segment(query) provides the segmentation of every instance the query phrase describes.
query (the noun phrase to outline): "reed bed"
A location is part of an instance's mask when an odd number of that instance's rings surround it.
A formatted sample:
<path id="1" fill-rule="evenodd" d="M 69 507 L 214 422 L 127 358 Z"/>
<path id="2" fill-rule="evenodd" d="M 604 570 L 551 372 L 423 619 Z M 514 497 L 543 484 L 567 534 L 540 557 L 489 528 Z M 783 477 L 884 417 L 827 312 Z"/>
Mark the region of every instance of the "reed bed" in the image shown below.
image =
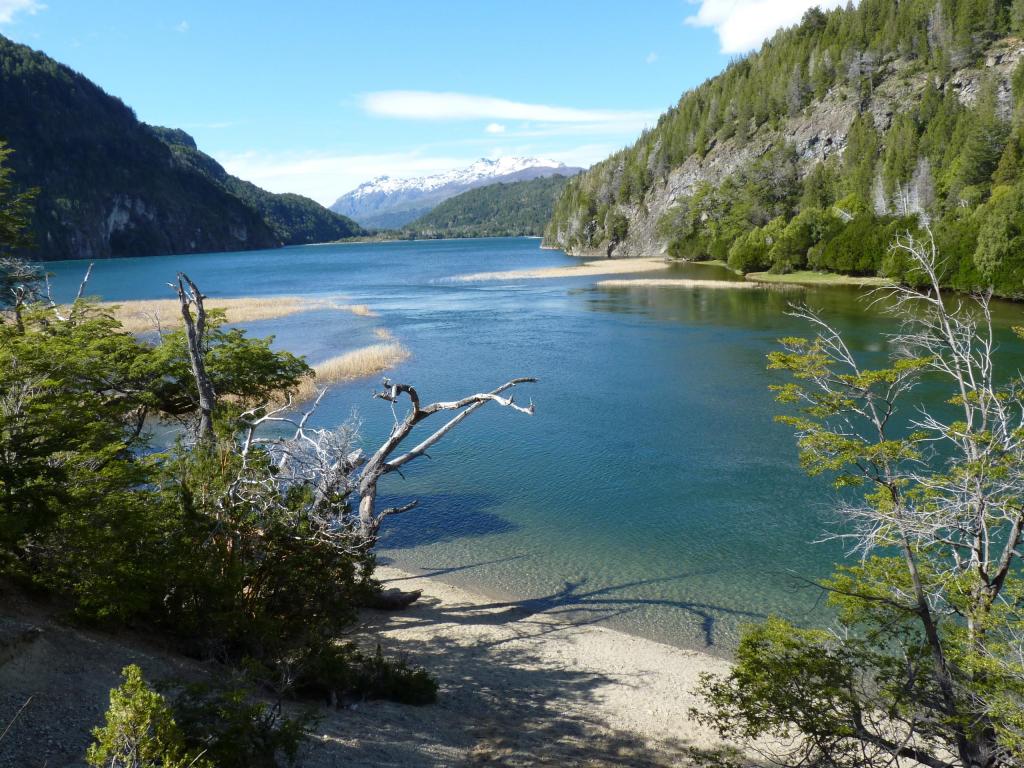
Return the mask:
<path id="1" fill-rule="evenodd" d="M 297 296 L 270 296 L 266 297 L 209 298 L 204 302 L 207 309 L 224 310 L 227 322 L 234 324 L 278 318 L 319 309 L 331 309 L 350 312 L 357 316 L 372 317 L 376 315 L 368 306 L 361 304 L 346 304 L 330 299 L 315 299 Z M 111 309 L 126 331 L 139 333 L 166 328 L 176 328 L 182 321 L 180 305 L 177 299 L 161 299 L 157 300 L 135 300 L 101 303 L 101 307 Z"/>
<path id="2" fill-rule="evenodd" d="M 377 313 L 364 304 L 356 304 L 352 305 L 343 305 L 343 308 L 358 316 L 369 317 L 376 317 Z"/>
<path id="3" fill-rule="evenodd" d="M 881 287 L 892 286 L 893 282 L 889 278 L 874 276 L 860 276 L 818 272 L 807 270 L 802 270 L 783 274 L 775 274 L 768 272 L 747 273 L 746 279 L 758 282 L 787 283 L 802 285 L 844 285 L 860 287 Z"/>
<path id="4" fill-rule="evenodd" d="M 297 403 L 313 399 L 324 386 L 352 381 L 382 372 L 408 359 L 410 352 L 398 342 L 390 342 L 371 345 L 359 348 L 324 361 L 313 366 L 315 377 L 304 378 L 293 395 L 293 401 Z"/>
<path id="5" fill-rule="evenodd" d="M 608 288 L 639 287 L 656 287 L 743 290 L 765 290 L 785 292 L 802 290 L 801 286 L 794 284 L 745 281 L 734 281 L 687 279 L 646 279 L 624 280 L 603 280 L 598 282 L 596 286 Z"/>
<path id="6" fill-rule="evenodd" d="M 495 272 L 485 272 L 456 276 L 454 280 L 462 282 L 501 280 L 536 279 L 578 277 L 636 273 L 663 270 L 671 265 L 665 258 L 631 258 L 629 259 L 607 259 L 585 262 L 569 266 Z"/>

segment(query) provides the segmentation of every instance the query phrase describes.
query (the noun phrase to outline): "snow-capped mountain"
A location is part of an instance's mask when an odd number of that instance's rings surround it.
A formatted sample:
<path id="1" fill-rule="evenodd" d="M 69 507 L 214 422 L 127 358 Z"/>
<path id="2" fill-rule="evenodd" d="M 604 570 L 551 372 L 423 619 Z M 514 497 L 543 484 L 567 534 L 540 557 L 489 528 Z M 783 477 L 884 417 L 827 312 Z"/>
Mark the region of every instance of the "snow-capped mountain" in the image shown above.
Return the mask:
<path id="1" fill-rule="evenodd" d="M 558 174 L 572 177 L 583 169 L 567 166 L 553 159 L 537 158 L 504 157 L 496 159 L 481 159 L 464 168 L 433 175 L 415 178 L 396 178 L 381 176 L 361 184 L 355 189 L 338 198 L 331 207 L 333 211 L 348 216 L 364 226 L 378 228 L 398 228 L 427 213 L 443 201 L 469 189 L 501 182 L 521 181 Z"/>

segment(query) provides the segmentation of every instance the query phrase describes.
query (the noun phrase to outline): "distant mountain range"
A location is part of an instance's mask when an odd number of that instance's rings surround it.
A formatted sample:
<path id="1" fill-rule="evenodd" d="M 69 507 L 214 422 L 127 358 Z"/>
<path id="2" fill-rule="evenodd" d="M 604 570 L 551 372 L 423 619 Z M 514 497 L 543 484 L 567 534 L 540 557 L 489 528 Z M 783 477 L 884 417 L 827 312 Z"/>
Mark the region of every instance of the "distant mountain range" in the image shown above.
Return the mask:
<path id="1" fill-rule="evenodd" d="M 39 52 L 0 36 L 0 138 L 15 150 L 8 160 L 19 188 L 39 187 L 31 228 L 36 246 L 25 255 L 38 260 L 98 258 L 270 248 L 286 244 L 312 242 L 364 234 L 358 224 L 298 195 L 275 195 L 228 174 L 213 159 L 199 151 L 191 137 L 181 131 L 147 126 L 119 99 L 112 97 L 82 75 Z"/>
<path id="2" fill-rule="evenodd" d="M 508 183 L 558 175 L 569 177 L 581 172 L 581 168 L 567 166 L 553 159 L 505 157 L 494 160 L 483 158 L 464 168 L 424 177 L 400 179 L 384 176 L 365 182 L 339 198 L 331 207 L 332 211 L 350 217 L 363 226 L 374 228 L 400 228 L 428 213 L 442 202 L 470 189 L 500 183 Z"/>

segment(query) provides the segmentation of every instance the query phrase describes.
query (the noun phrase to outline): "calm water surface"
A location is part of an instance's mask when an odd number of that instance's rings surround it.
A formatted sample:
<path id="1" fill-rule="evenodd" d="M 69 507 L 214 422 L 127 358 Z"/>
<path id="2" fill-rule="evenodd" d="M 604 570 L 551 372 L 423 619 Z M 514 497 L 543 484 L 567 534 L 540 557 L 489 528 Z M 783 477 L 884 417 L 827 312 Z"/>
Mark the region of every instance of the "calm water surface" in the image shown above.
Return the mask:
<path id="1" fill-rule="evenodd" d="M 765 369 L 765 356 L 782 335 L 806 334 L 808 329 L 784 314 L 789 301 L 806 300 L 849 334 L 850 345 L 869 359 L 881 354 L 892 320 L 868 309 L 852 288 L 816 288 L 794 293 L 657 288 L 600 289 L 586 278 L 467 283 L 451 279 L 459 274 L 577 263 L 558 251 L 541 251 L 537 239 L 494 239 L 309 246 L 271 251 L 115 260 L 96 263 L 89 291 L 109 299 L 173 297 L 167 283 L 183 269 L 211 296 L 298 294 L 339 296 L 372 306 L 378 318 L 320 311 L 248 325 L 255 335 L 276 334 L 278 346 L 303 354 L 312 363 L 375 341 L 374 328 L 385 327 L 413 353 L 391 376 L 416 386 L 424 400 L 449 399 L 492 388 L 514 376 L 538 376 L 541 382 L 517 393 L 538 405 L 534 418 L 491 406 L 480 411 L 401 477 L 391 476 L 382 488 L 385 504 L 420 498 L 420 509 L 386 523 L 381 559 L 482 591 L 524 600 L 522 609 L 564 611 L 566 619 L 598 621 L 669 643 L 727 654 L 735 647 L 740 624 L 776 613 L 806 623 L 824 617 L 819 594 L 801 581 L 827 574 L 844 553 L 836 544 L 812 544 L 833 523 L 828 482 L 801 475 L 790 429 L 772 422 L 778 409 L 767 387 L 781 378 Z M 368 447 L 376 445 L 391 427 L 391 408 L 370 398 L 375 380 L 332 389 L 318 413 L 320 424 L 337 425 L 357 411 Z M 59 296 L 72 297 L 83 268 L 81 262 L 49 264 Z M 673 266 L 673 276 L 728 279 L 730 274 L 711 265 Z M 1000 325 L 1022 322 L 1018 306 L 998 307 Z M 1024 351 L 1004 332 L 1004 350 L 1017 365 Z"/>

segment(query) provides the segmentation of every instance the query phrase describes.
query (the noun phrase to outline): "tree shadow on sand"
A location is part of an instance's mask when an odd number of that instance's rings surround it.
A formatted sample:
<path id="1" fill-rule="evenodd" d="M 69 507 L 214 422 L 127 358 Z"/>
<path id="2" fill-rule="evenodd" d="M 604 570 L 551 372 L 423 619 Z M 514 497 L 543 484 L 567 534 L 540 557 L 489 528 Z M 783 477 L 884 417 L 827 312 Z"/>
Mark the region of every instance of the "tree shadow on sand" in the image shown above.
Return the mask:
<path id="1" fill-rule="evenodd" d="M 450 623 L 484 625 L 513 625 L 538 634 L 547 634 L 573 627 L 602 623 L 646 606 L 660 607 L 683 611 L 699 621 L 705 645 L 710 649 L 716 646 L 715 636 L 716 616 L 727 615 L 751 620 L 765 618 L 764 614 L 706 603 L 625 595 L 619 593 L 642 587 L 686 579 L 702 574 L 684 573 L 671 576 L 636 580 L 586 590 L 587 578 L 564 582 L 561 588 L 540 597 L 493 601 L 484 603 L 446 604 L 429 597 L 419 600 L 416 611 L 401 615 L 402 622 L 411 620 L 423 623 Z M 430 577 L 451 573 L 490 563 L 431 570 L 423 575 Z M 500 644 L 514 638 L 493 641 Z"/>
<path id="2" fill-rule="evenodd" d="M 408 707 L 384 702 L 366 702 L 324 719 L 318 729 L 321 741 L 308 765 L 394 766 L 404 768 L 415 766 L 671 766 L 703 764 L 714 739 L 704 735 L 696 745 L 670 734 L 686 716 L 690 694 L 680 689 L 668 721 L 660 714 L 665 727 L 650 725 L 645 695 L 661 673 L 627 665 L 612 674 L 543 651 L 536 639 L 603 621 L 645 605 L 676 607 L 699 617 L 708 639 L 713 640 L 715 616 L 724 613 L 755 618 L 756 614 L 706 604 L 627 596 L 621 592 L 695 575 L 680 575 L 588 589 L 585 581 L 567 582 L 559 589 L 540 597 L 479 603 L 445 602 L 428 597 L 399 613 L 367 612 L 363 628 L 353 639 L 370 647 L 381 641 L 385 651 L 425 667 L 442 684 L 437 704 L 425 707 Z M 610 722 L 604 698 L 614 689 L 629 696 L 627 705 L 642 711 L 627 712 L 632 722 Z M 490 562 L 435 569 L 431 575 L 458 572 Z M 665 684 L 650 702 L 653 709 L 665 704 Z M 405 588 L 414 577 L 398 577 L 388 582 Z"/>
<path id="3" fill-rule="evenodd" d="M 517 647 L 460 643 L 444 638 L 400 642 L 401 652 L 421 663 L 442 682 L 438 703 L 427 707 L 409 707 L 381 702 L 367 702 L 323 720 L 318 729 L 321 742 L 307 764 L 311 766 L 341 765 L 410 768 L 417 766 L 629 766 L 638 768 L 690 764 L 695 748 L 686 741 L 670 737 L 651 740 L 622 728 L 610 727 L 594 713 L 604 686 L 623 682 L 598 673 L 555 668 L 528 650 Z M 645 683 L 638 679 L 630 684 L 641 688 Z"/>

